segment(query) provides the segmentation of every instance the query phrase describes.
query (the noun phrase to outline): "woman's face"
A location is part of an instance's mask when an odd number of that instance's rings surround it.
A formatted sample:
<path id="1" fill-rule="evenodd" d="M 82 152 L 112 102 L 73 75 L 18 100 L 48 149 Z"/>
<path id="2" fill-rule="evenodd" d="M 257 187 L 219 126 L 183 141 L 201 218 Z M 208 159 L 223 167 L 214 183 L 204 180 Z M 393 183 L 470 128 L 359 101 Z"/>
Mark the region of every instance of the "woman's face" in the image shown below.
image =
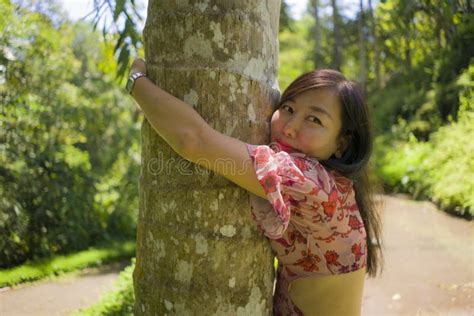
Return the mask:
<path id="1" fill-rule="evenodd" d="M 338 136 L 342 125 L 341 118 L 341 107 L 336 93 L 330 89 L 320 88 L 306 91 L 282 104 L 280 108 L 274 112 L 271 121 L 271 141 L 285 151 L 297 151 L 320 160 L 325 160 L 329 158 L 338 151 L 337 156 L 343 153 L 345 144 L 343 140 L 339 141 Z"/>

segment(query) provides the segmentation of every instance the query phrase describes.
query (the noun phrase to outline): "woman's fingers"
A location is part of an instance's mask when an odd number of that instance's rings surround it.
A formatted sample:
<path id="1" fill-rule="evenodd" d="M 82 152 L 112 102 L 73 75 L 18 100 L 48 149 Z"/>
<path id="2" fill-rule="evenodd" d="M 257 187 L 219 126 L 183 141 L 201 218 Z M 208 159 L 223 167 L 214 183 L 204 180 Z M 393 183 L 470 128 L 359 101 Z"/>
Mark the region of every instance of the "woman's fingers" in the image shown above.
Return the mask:
<path id="1" fill-rule="evenodd" d="M 144 60 L 140 58 L 135 58 L 132 64 L 132 72 L 142 72 L 146 74 L 146 64 Z"/>

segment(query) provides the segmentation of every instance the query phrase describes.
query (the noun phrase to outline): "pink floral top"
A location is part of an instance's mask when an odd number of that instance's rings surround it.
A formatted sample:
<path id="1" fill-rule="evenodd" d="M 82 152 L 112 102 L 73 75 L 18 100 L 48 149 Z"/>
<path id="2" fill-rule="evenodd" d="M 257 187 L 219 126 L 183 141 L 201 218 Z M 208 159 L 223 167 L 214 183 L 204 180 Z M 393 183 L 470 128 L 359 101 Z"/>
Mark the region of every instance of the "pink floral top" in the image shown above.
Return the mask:
<path id="1" fill-rule="evenodd" d="M 275 151 L 267 145 L 253 145 L 247 144 L 247 148 L 255 168 L 257 177 L 267 194 L 268 200 L 251 195 L 252 215 L 260 230 L 269 238 L 273 250 L 278 259 L 277 283 L 274 295 L 274 315 L 302 315 L 301 311 L 292 303 L 287 291 L 289 283 L 298 278 L 313 277 L 345 273 L 357 270 L 366 266 L 367 249 L 366 244 L 366 231 L 356 201 L 352 181 L 322 166 L 316 159 L 297 152 Z"/>

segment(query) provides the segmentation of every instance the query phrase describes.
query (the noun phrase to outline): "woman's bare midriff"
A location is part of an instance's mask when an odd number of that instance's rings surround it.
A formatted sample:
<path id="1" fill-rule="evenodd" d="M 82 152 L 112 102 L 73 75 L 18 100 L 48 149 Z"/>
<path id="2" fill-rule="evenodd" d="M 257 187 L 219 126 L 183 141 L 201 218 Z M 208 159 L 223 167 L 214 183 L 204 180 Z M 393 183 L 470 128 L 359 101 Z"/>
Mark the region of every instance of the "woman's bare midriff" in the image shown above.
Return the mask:
<path id="1" fill-rule="evenodd" d="M 356 316 L 360 315 L 362 298 L 365 279 L 366 269 L 363 268 L 352 272 L 334 275 L 319 277 L 309 277 L 301 278 L 291 281 L 288 287 L 288 292 L 291 299 L 296 306 L 302 311 L 305 316 L 313 316 L 326 315 L 324 316 L 339 315 Z"/>

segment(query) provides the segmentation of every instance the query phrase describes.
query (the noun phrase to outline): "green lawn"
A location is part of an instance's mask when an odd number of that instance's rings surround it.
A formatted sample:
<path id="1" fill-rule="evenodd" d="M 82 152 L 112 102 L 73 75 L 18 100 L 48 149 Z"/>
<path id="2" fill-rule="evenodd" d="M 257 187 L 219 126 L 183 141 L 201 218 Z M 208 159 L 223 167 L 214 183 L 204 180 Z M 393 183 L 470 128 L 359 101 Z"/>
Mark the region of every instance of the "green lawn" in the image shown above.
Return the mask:
<path id="1" fill-rule="evenodd" d="M 59 256 L 49 259 L 44 259 L 32 262 L 27 262 L 23 265 L 7 269 L 0 270 L 0 287 L 3 287 L 12 285 L 60 275 L 64 273 L 74 271 L 88 267 L 99 266 L 109 262 L 114 262 L 133 257 L 135 256 L 135 241 L 126 241 L 122 242 L 115 242 L 106 246 L 96 247 L 92 247 L 87 250 L 71 254 Z"/>

